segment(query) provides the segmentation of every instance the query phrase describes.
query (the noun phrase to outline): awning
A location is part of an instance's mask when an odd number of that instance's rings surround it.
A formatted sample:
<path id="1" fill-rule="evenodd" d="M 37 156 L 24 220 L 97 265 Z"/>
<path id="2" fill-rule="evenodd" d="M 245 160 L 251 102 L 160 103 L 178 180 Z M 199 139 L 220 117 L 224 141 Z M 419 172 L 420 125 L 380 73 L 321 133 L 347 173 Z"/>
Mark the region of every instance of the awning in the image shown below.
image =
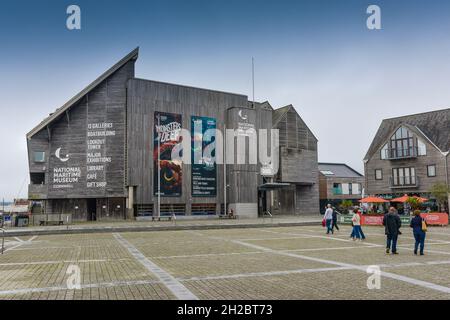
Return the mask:
<path id="1" fill-rule="evenodd" d="M 361 203 L 385 203 L 390 202 L 382 198 L 378 197 L 367 197 L 360 200 L 358 201 Z"/>
<path id="2" fill-rule="evenodd" d="M 258 189 L 259 190 L 273 190 L 285 188 L 291 186 L 291 184 L 289 183 L 266 183 L 264 184 L 259 186 Z"/>

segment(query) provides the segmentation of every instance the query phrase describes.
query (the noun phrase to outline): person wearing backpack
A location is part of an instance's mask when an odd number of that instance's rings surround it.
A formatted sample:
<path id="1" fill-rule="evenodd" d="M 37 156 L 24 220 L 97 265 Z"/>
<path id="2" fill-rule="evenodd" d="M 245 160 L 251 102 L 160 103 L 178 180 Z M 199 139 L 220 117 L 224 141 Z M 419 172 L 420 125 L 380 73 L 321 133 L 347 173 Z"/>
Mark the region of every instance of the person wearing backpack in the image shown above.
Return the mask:
<path id="1" fill-rule="evenodd" d="M 413 230 L 413 234 L 415 239 L 414 252 L 416 256 L 420 245 L 420 255 L 424 255 L 424 246 L 426 234 L 427 226 L 425 219 L 420 216 L 420 212 L 419 210 L 415 210 L 413 214 L 414 215 L 412 219 L 411 220 L 410 226 Z"/>

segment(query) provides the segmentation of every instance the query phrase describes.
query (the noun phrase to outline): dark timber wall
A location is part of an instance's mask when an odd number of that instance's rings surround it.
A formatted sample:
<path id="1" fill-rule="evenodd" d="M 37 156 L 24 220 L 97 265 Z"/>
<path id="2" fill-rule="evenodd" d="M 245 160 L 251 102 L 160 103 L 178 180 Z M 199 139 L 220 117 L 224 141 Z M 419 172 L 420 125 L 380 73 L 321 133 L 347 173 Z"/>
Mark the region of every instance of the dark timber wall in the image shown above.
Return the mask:
<path id="1" fill-rule="evenodd" d="M 80 200 L 78 205 L 74 205 L 72 200 L 65 202 L 61 199 L 100 198 L 126 198 L 125 181 L 125 169 L 126 103 L 127 97 L 126 84 L 128 80 L 134 76 L 134 61 L 129 61 L 87 94 L 64 114 L 45 129 L 38 133 L 28 140 L 28 148 L 30 173 L 45 173 L 45 185 L 30 185 L 29 194 L 31 199 L 55 199 L 46 203 L 46 210 L 52 213 L 74 213 L 74 219 L 86 219 L 86 204 Z M 117 205 L 106 213 L 103 217 L 116 218 L 123 217 L 124 205 Z M 45 151 L 45 163 L 34 162 L 34 151 Z M 103 200 L 98 200 L 97 206 L 101 205 Z"/>
<path id="2" fill-rule="evenodd" d="M 191 126 L 191 116 L 199 116 L 215 118 L 217 122 L 217 129 L 223 132 L 227 108 L 247 108 L 247 96 L 189 87 L 138 79 L 131 79 L 128 84 L 128 96 L 127 111 L 128 133 L 127 139 L 128 151 L 128 160 L 127 184 L 136 187 L 135 194 L 135 204 L 153 204 L 157 202 L 154 196 L 153 176 L 155 172 L 153 161 L 153 140 L 154 112 L 158 111 L 182 115 L 182 128 L 189 130 Z M 185 204 L 185 214 L 190 215 L 192 203 L 215 203 L 218 212 L 223 201 L 223 165 L 217 165 L 217 195 L 213 197 L 191 197 L 191 166 L 183 163 L 182 170 L 182 193 L 180 197 L 161 197 L 161 204 Z M 248 202 L 252 201 L 256 202 L 255 196 L 257 193 L 255 176 L 255 183 L 251 180 L 252 195 L 249 190 L 243 191 L 238 200 L 230 198 L 227 202 L 240 200 Z"/>
<path id="3" fill-rule="evenodd" d="M 283 213 L 314 214 L 319 212 L 319 189 L 318 166 L 317 140 L 292 106 L 274 126 L 280 130 L 280 168 L 278 178 L 279 181 L 292 183 L 294 185 L 287 190 L 279 191 L 275 198 L 275 213 Z"/>

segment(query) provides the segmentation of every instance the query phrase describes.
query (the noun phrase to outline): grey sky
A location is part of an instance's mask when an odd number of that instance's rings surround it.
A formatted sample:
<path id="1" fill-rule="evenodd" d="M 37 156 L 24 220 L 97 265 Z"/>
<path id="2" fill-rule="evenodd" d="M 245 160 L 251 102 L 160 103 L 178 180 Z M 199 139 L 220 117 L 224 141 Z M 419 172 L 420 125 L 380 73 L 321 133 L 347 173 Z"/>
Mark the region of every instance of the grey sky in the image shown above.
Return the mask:
<path id="1" fill-rule="evenodd" d="M 65 3 L 48 0 L 45 10 L 29 1 L 23 1 L 30 8 L 24 12 L 19 1 L 7 3 L 0 13 L 1 72 L 0 77 L 1 111 L 0 140 L 2 152 L 0 159 L 0 198 L 25 197 L 27 193 L 28 171 L 25 134 L 137 45 L 141 47 L 136 73 L 137 77 L 245 94 L 251 99 L 251 56 L 256 58 L 256 100 L 268 101 L 276 108 L 292 103 L 319 140 L 319 160 L 325 162 L 345 162 L 362 173 L 362 160 L 382 119 L 402 115 L 446 108 L 450 100 L 450 46 L 448 40 L 450 25 L 448 3 L 415 1 L 406 6 L 406 1 L 381 2 L 383 31 L 369 31 L 366 27 L 366 1 L 349 1 L 339 6 L 333 0 L 272 3 L 254 6 L 254 1 L 243 6 L 237 2 L 210 2 L 194 1 L 192 6 L 170 6 L 158 1 L 154 7 L 135 0 L 136 5 L 125 7 L 117 3 L 102 7 L 99 3 L 80 1 L 85 20 L 81 31 L 72 32 L 65 29 Z M 32 17 L 42 11 L 47 16 L 35 21 Z M 116 23 L 112 25 L 107 23 L 114 18 Z M 237 5 L 241 11 L 233 11 Z"/>

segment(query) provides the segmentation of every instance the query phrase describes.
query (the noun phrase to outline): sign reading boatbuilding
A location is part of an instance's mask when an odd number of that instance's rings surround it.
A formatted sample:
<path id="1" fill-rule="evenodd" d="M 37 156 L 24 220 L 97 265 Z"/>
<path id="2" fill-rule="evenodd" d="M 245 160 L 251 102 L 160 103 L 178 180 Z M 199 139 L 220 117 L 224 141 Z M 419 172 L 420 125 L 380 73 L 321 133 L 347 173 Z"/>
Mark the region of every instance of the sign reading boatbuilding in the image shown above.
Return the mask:
<path id="1" fill-rule="evenodd" d="M 317 140 L 292 105 L 274 110 L 268 102 L 248 102 L 248 96 L 135 78 L 135 62 L 139 56 L 136 48 L 64 105 L 51 114 L 27 134 L 28 155 L 30 176 L 29 197 L 34 202 L 33 211 L 49 214 L 72 214 L 74 220 L 132 219 L 137 216 L 182 215 L 215 215 L 231 209 L 241 217 L 255 217 L 269 211 L 273 214 L 301 214 L 318 212 L 319 205 L 317 151 Z"/>

